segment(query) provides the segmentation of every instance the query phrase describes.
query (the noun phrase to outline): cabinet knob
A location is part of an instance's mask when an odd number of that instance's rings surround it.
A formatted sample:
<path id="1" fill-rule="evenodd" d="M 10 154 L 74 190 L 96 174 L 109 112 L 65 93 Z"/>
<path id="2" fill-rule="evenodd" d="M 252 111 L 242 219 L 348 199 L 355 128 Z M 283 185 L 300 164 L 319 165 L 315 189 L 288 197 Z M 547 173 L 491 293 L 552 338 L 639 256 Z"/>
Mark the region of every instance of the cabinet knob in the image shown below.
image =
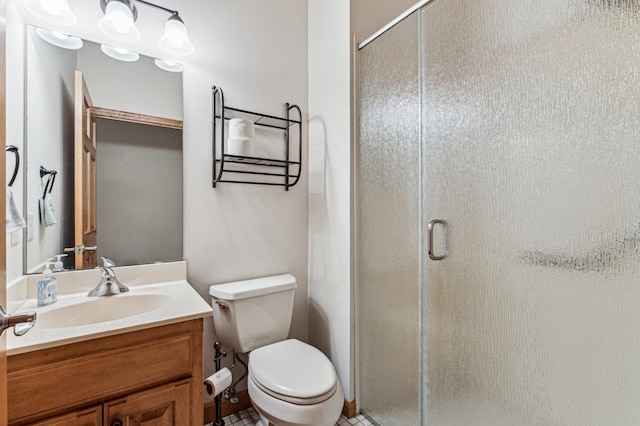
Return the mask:
<path id="1" fill-rule="evenodd" d="M 120 419 L 115 419 L 111 422 L 110 426 L 123 426 L 124 424 L 122 420 Z"/>

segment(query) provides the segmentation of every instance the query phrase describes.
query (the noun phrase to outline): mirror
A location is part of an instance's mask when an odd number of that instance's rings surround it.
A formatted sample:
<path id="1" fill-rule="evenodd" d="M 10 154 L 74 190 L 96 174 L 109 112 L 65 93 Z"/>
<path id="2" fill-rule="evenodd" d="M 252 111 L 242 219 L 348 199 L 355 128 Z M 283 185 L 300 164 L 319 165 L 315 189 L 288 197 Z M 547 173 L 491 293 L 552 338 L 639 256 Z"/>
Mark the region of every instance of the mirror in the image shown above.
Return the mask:
<path id="1" fill-rule="evenodd" d="M 75 257 L 79 217 L 88 215 L 85 209 L 78 215 L 78 202 L 95 210 L 95 243 L 94 258 L 108 257 L 118 265 L 125 265 L 182 260 L 182 74 L 162 70 L 155 65 L 153 58 L 141 56 L 137 62 L 117 61 L 105 55 L 98 44 L 85 40 L 80 50 L 69 50 L 54 46 L 38 36 L 34 27 L 27 26 L 26 42 L 25 103 L 25 217 L 34 224 L 25 230 L 25 273 L 41 272 L 46 262 L 70 249 L 63 261 L 66 269 L 75 269 L 80 263 Z M 74 129 L 76 70 L 81 71 L 93 106 L 90 110 L 94 117 L 96 134 L 95 151 L 96 174 L 87 176 L 86 187 L 90 189 L 79 201 L 74 185 Z M 92 247 L 86 245 L 86 253 L 92 251 Z M 82 267 L 96 266 L 90 262 Z"/>

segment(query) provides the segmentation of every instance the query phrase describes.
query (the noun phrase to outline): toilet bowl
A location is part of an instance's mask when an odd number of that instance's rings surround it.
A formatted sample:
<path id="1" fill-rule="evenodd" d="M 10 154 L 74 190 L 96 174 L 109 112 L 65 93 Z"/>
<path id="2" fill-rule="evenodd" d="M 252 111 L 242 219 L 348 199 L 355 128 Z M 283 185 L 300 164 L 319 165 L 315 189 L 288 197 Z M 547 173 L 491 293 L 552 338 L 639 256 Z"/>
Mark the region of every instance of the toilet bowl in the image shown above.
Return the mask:
<path id="1" fill-rule="evenodd" d="M 335 425 L 341 413 L 344 402 L 344 394 L 334 368 L 329 359 L 320 351 L 312 346 L 295 339 L 287 339 L 293 310 L 293 294 L 297 285 L 295 278 L 289 274 L 274 276 L 210 286 L 209 293 L 212 297 L 213 321 L 217 336 L 226 347 L 230 347 L 241 353 L 249 353 L 248 374 L 248 390 L 251 401 L 261 418 L 260 425 L 265 426 L 271 423 L 277 426 L 330 426 Z"/>
<path id="2" fill-rule="evenodd" d="M 335 425 L 339 417 L 344 400 L 344 396 L 333 366 L 323 353 L 311 346 L 295 339 L 291 339 L 258 348 L 249 354 L 248 392 L 253 405 L 260 414 L 262 425 L 267 426 L 269 422 L 278 426 L 311 425 L 316 426 Z"/>

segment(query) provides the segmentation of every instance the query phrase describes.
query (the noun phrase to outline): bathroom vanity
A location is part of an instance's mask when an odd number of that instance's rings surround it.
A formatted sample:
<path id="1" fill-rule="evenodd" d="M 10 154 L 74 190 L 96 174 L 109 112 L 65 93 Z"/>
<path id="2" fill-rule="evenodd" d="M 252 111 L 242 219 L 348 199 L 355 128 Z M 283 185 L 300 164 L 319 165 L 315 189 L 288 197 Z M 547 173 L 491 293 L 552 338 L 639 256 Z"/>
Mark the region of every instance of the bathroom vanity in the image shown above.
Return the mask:
<path id="1" fill-rule="evenodd" d="M 203 318 L 211 314 L 211 308 L 182 277 L 174 281 L 156 282 L 157 276 L 176 278 L 167 273 L 168 264 L 123 268 L 118 273 L 124 283 L 130 286 L 130 292 L 114 296 L 87 298 L 85 292 L 59 295 L 57 304 L 39 308 L 31 305 L 30 297 L 20 311 L 34 310 L 39 315 L 36 324 L 25 336 L 17 338 L 9 337 L 7 366 L 9 425 L 111 425 L 140 424 L 203 425 Z M 59 287 L 78 287 L 60 274 Z M 80 274 L 92 273 L 96 271 L 70 273 L 74 280 Z M 131 311 L 130 306 L 139 306 L 141 313 Z M 172 265 L 180 270 L 184 265 Z M 163 269 L 159 273 L 149 268 Z M 94 284 L 96 280 L 85 280 Z"/>
<path id="2" fill-rule="evenodd" d="M 117 425 L 118 418 L 124 424 L 142 424 L 146 421 L 166 420 L 168 424 L 189 424 L 196 425 L 203 423 L 202 384 L 202 318 L 77 343 L 9 356 L 7 368 L 9 396 L 9 425 L 37 424 L 42 425 L 103 425 Z"/>

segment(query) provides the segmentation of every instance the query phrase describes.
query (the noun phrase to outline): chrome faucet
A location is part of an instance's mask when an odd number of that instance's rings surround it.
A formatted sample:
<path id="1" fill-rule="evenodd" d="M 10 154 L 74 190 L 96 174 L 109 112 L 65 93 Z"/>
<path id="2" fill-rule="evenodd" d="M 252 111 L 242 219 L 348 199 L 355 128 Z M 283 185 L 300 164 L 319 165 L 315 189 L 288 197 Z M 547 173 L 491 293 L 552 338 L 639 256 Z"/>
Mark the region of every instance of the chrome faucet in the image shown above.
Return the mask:
<path id="1" fill-rule="evenodd" d="M 99 284 L 86 295 L 89 297 L 96 297 L 113 295 L 128 292 L 129 288 L 124 285 L 116 278 L 115 273 L 112 268 L 116 266 L 114 262 L 102 256 L 103 265 L 95 268 L 100 270 L 103 275 Z"/>

